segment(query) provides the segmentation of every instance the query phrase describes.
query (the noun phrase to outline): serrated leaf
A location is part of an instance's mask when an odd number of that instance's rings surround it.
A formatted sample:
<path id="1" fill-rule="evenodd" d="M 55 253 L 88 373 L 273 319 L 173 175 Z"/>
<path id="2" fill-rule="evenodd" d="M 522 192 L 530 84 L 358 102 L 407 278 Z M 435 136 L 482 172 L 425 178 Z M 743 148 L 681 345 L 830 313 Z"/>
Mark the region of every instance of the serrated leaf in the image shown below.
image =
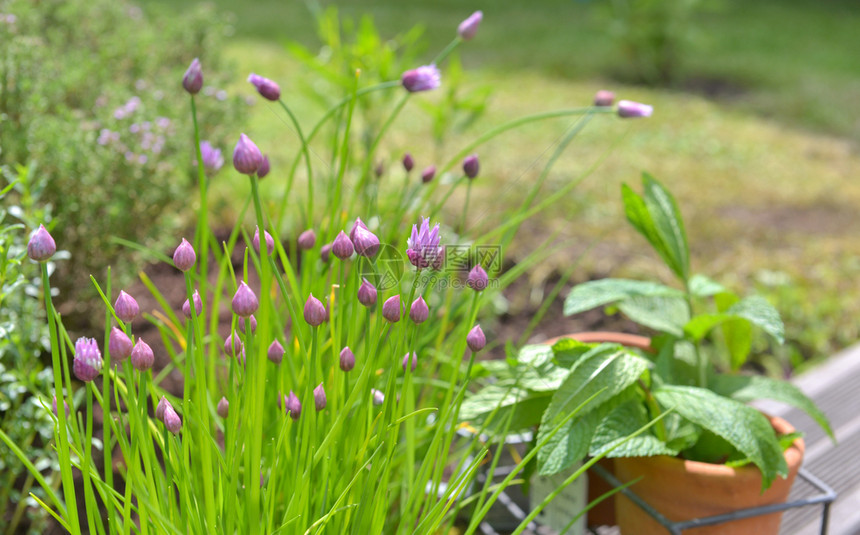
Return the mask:
<path id="1" fill-rule="evenodd" d="M 565 300 L 564 307 L 564 315 L 570 315 L 628 299 L 632 297 L 643 296 L 683 297 L 683 292 L 673 288 L 654 282 L 607 278 L 586 282 L 575 286 Z"/>
<path id="2" fill-rule="evenodd" d="M 644 201 L 653 221 L 657 233 L 664 244 L 664 248 L 669 252 L 669 258 L 665 259 L 668 265 L 681 279 L 686 281 L 689 276 L 689 248 L 681 214 L 674 199 L 669 191 L 648 173 L 643 173 Z"/>
<path id="3" fill-rule="evenodd" d="M 798 387 L 791 383 L 763 376 L 731 375 L 717 375 L 712 378 L 709 384 L 712 390 L 718 394 L 743 402 L 747 402 L 759 399 L 770 399 L 791 405 L 805 411 L 835 442 L 835 438 L 827 418 L 811 399 L 806 396 Z"/>
<path id="4" fill-rule="evenodd" d="M 626 441 L 627 438 L 649 422 L 647 411 L 639 400 L 632 400 L 619 405 L 604 418 L 595 431 L 590 446 L 589 455 L 593 457 L 608 451 L 606 457 L 639 457 L 661 455 L 677 455 L 680 450 L 674 449 L 661 441 L 651 432 L 645 432 Z"/>
<path id="5" fill-rule="evenodd" d="M 703 388 L 684 386 L 665 386 L 654 392 L 654 396 L 661 405 L 667 409 L 672 408 L 685 418 L 723 438 L 745 455 L 759 468 L 762 474 L 762 492 L 769 487 L 777 475 L 785 477 L 788 471 L 785 460 L 774 431 L 765 417 L 758 411 L 733 399 L 723 397 Z"/>
<path id="6" fill-rule="evenodd" d="M 694 274 L 689 281 L 689 289 L 691 294 L 698 297 L 709 297 L 727 291 L 722 285 L 706 276 L 699 274 Z"/>
<path id="7" fill-rule="evenodd" d="M 572 366 L 584 355 L 593 349 L 598 344 L 585 343 L 569 338 L 563 338 L 557 342 L 552 346 L 553 354 L 553 361 L 560 366 L 568 369 Z"/>
<path id="8" fill-rule="evenodd" d="M 583 458 L 587 454 L 595 429 L 605 415 L 608 410 L 599 408 L 579 417 L 566 422 L 558 432 L 547 441 L 538 453 L 538 474 L 545 476 L 552 475 L 562 471 Z M 544 436 L 544 429 L 550 429 L 554 426 L 542 420 L 538 436 L 539 443 Z"/>
<path id="9" fill-rule="evenodd" d="M 648 296 L 634 296 L 619 302 L 619 309 L 630 319 L 639 324 L 653 329 L 680 337 L 684 335 L 684 326 L 690 321 L 689 310 L 684 299 L 680 297 Z"/>

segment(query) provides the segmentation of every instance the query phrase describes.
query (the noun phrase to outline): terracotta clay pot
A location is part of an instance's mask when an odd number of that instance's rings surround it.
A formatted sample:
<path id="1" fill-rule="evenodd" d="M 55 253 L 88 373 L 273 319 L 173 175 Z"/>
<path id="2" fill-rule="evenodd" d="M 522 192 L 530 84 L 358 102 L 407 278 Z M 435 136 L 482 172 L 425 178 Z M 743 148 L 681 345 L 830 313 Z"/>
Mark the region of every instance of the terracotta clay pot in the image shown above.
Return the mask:
<path id="1" fill-rule="evenodd" d="M 735 468 L 665 456 L 614 459 L 616 477 L 625 483 L 641 476 L 642 480 L 629 488 L 669 520 L 679 521 L 721 514 L 744 508 L 785 502 L 802 461 L 805 448 L 803 440 L 799 438 L 784 453 L 789 469 L 788 479 L 777 478 L 765 493 L 761 493 L 761 475 L 758 468 L 753 465 Z M 779 533 L 781 512 L 683 531 L 691 535 L 775 535 Z M 616 515 L 622 535 L 663 535 L 669 532 L 649 515 L 622 494 L 617 494 Z M 790 433 L 795 430 L 789 423 L 779 417 L 770 417 L 771 424 L 778 433 Z"/>

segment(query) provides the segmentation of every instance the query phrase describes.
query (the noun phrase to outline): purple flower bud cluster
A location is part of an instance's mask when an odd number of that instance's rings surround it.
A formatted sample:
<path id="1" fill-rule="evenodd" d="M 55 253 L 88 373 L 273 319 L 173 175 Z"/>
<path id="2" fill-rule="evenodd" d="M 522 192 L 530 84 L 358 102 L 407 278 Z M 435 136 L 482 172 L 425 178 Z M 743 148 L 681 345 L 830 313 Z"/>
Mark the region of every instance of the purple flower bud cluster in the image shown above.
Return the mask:
<path id="1" fill-rule="evenodd" d="M 272 362 L 277 365 L 281 363 L 285 352 L 284 348 L 280 342 L 275 338 L 270 345 L 267 351 L 267 358 Z"/>
<path id="2" fill-rule="evenodd" d="M 114 305 L 114 310 L 117 316 L 122 322 L 129 323 L 139 314 L 139 306 L 134 298 L 124 291 L 120 291 L 119 295 Z"/>
<path id="3" fill-rule="evenodd" d="M 242 133 L 239 140 L 234 148 L 233 159 L 234 168 L 242 174 L 253 175 L 257 173 L 263 161 L 263 156 L 260 150 L 248 136 Z"/>
<path id="4" fill-rule="evenodd" d="M 187 272 L 192 268 L 196 262 L 196 254 L 191 244 L 186 239 L 182 238 L 181 242 L 174 252 L 173 259 L 175 265 L 180 271 Z"/>
<path id="5" fill-rule="evenodd" d="M 429 218 L 421 218 L 420 225 L 413 225 L 411 235 L 407 242 L 407 256 L 412 264 L 419 269 L 428 267 L 441 265 L 440 261 L 444 254 L 444 248 L 440 246 L 439 225 L 437 224 L 431 229 L 430 227 Z"/>
<path id="6" fill-rule="evenodd" d="M 182 426 L 182 421 L 170 402 L 163 395 L 158 404 L 155 412 L 156 418 L 163 422 L 168 431 L 176 435 L 180 430 Z"/>
<path id="7" fill-rule="evenodd" d="M 303 315 L 306 322 L 313 327 L 319 327 L 326 319 L 327 314 L 324 306 L 320 300 L 316 298 L 311 294 L 308 298 L 304 306 Z"/>

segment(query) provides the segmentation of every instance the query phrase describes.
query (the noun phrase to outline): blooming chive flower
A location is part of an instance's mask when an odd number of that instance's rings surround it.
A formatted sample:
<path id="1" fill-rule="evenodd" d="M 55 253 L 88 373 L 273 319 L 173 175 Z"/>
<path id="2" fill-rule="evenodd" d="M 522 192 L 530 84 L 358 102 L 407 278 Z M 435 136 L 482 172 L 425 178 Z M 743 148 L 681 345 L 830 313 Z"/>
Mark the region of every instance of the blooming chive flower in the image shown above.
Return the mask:
<path id="1" fill-rule="evenodd" d="M 267 358 L 275 364 L 280 364 L 282 360 L 285 351 L 283 347 L 276 338 L 270 345 L 267 351 Z"/>
<path id="2" fill-rule="evenodd" d="M 421 218 L 420 225 L 413 225 L 411 236 L 407 241 L 407 255 L 411 263 L 415 266 L 420 269 L 428 267 L 437 259 L 442 252 L 442 248 L 438 246 L 440 242 L 439 231 L 439 224 L 435 225 L 432 230 L 430 229 L 429 218 Z"/>
<path id="3" fill-rule="evenodd" d="M 277 83 L 271 80 L 258 75 L 254 73 L 251 73 L 248 78 L 248 82 L 254 85 L 261 96 L 271 101 L 278 101 L 280 97 L 280 89 Z"/>
<path id="4" fill-rule="evenodd" d="M 460 38 L 464 40 L 471 40 L 476 34 L 481 21 L 482 21 L 482 11 L 476 11 L 466 19 L 459 24 L 457 32 Z"/>
<path id="5" fill-rule="evenodd" d="M 480 167 L 478 156 L 475 154 L 465 157 L 463 164 L 463 171 L 466 176 L 470 179 L 474 179 L 478 175 Z"/>
<path id="6" fill-rule="evenodd" d="M 194 308 L 195 312 L 199 315 L 202 310 L 202 302 L 198 291 L 196 289 L 192 295 L 192 299 L 194 304 Z M 185 317 L 190 319 L 192 316 L 192 312 L 189 300 L 187 298 L 182 306 L 182 312 Z"/>
<path id="7" fill-rule="evenodd" d="M 99 374 L 103 364 L 102 357 L 95 339 L 82 337 L 77 340 L 75 344 L 75 354 L 73 362 L 73 371 L 76 377 L 82 381 L 87 382 L 94 380 Z"/>
<path id="8" fill-rule="evenodd" d="M 139 371 L 144 371 L 150 369 L 154 363 L 154 355 L 151 347 L 139 338 L 135 344 L 130 357 L 133 367 Z"/>
<path id="9" fill-rule="evenodd" d="M 434 179 L 436 171 L 436 167 L 432 165 L 424 169 L 421 174 L 422 182 L 426 184 L 430 182 Z"/>
<path id="10" fill-rule="evenodd" d="M 411 171 L 414 167 L 414 159 L 410 153 L 405 153 L 403 157 L 402 162 L 403 166 L 407 173 Z"/>
<path id="11" fill-rule="evenodd" d="M 243 344 L 240 337 L 234 331 L 229 338 L 225 340 L 224 348 L 224 352 L 229 355 L 235 356 L 241 353 L 243 349 Z"/>
<path id="12" fill-rule="evenodd" d="M 315 233 L 313 229 L 308 229 L 300 234 L 298 238 L 298 247 L 303 250 L 309 250 L 313 248 L 316 241 L 316 237 Z"/>
<path id="13" fill-rule="evenodd" d="M 427 320 L 429 316 L 429 308 L 422 296 L 419 296 L 411 305 L 409 316 L 414 323 L 419 324 Z"/>
<path id="14" fill-rule="evenodd" d="M 310 294 L 305 304 L 303 312 L 304 318 L 307 323 L 313 327 L 317 327 L 325 321 L 326 317 L 326 310 L 321 301 L 317 299 L 311 294 Z"/>
<path id="15" fill-rule="evenodd" d="M 197 94 L 203 86 L 203 80 L 201 66 L 198 58 L 194 58 L 183 77 L 182 84 L 184 89 L 189 93 L 193 95 Z"/>
<path id="16" fill-rule="evenodd" d="M 173 408 L 172 406 L 167 406 L 164 411 L 163 417 L 163 421 L 166 427 L 171 433 L 176 434 L 181 430 L 182 422 L 180 418 Z"/>
<path id="17" fill-rule="evenodd" d="M 270 163 L 267 155 L 263 155 L 259 168 L 257 170 L 257 175 L 258 179 L 262 179 L 269 174 L 270 170 Z"/>
<path id="18" fill-rule="evenodd" d="M 56 251 L 56 245 L 54 240 L 42 224 L 28 241 L 27 252 L 29 258 L 37 262 L 42 262 L 46 261 L 52 257 Z"/>
<path id="19" fill-rule="evenodd" d="M 222 396 L 217 405 L 217 414 L 222 418 L 227 419 L 229 412 L 229 402 L 226 398 Z"/>
<path id="20" fill-rule="evenodd" d="M 135 299 L 127 293 L 121 290 L 114 306 L 114 311 L 119 319 L 124 322 L 131 322 L 139 313 L 139 306 Z"/>
<path id="21" fill-rule="evenodd" d="M 377 406 L 382 405 L 385 398 L 384 393 L 376 389 L 371 389 L 372 396 L 372 400 L 373 404 Z"/>
<path id="22" fill-rule="evenodd" d="M 347 235 L 341 230 L 332 244 L 331 252 L 338 258 L 342 260 L 350 258 L 354 251 L 354 247 L 353 243 Z"/>
<path id="23" fill-rule="evenodd" d="M 414 351 L 410 353 L 408 353 L 403 357 L 402 364 L 404 371 L 409 367 L 411 371 L 415 371 L 417 364 L 417 355 Z"/>
<path id="24" fill-rule="evenodd" d="M 201 141 L 200 146 L 200 151 L 203 164 L 205 171 L 210 175 L 214 175 L 223 166 L 224 162 L 221 150 L 214 147 L 207 141 Z"/>
<path id="25" fill-rule="evenodd" d="M 377 290 L 370 282 L 364 279 L 358 290 L 357 295 L 358 301 L 365 307 L 369 308 L 375 305 L 377 301 Z"/>
<path id="26" fill-rule="evenodd" d="M 396 295 L 391 297 L 385 301 L 382 307 L 382 314 L 383 318 L 392 323 L 397 323 L 400 319 L 401 313 L 400 296 Z"/>
<path id="27" fill-rule="evenodd" d="M 487 288 L 489 282 L 487 273 L 480 264 L 476 264 L 469 273 L 467 279 L 466 283 L 468 287 L 476 291 L 481 291 Z"/>
<path id="28" fill-rule="evenodd" d="M 133 346 L 132 342 L 125 332 L 116 327 L 113 327 L 109 336 L 108 346 L 111 359 L 122 360 L 129 357 L 132 354 Z"/>
<path id="29" fill-rule="evenodd" d="M 173 255 L 173 260 L 176 267 L 182 271 L 185 272 L 189 271 L 194 265 L 196 261 L 196 254 L 191 244 L 183 238 L 182 239 L 180 245 L 178 246 Z"/>
<path id="30" fill-rule="evenodd" d="M 295 421 L 299 419 L 301 412 L 301 404 L 298 398 L 291 389 L 289 396 L 285 399 L 285 408 L 289 413 L 290 417 Z"/>
<path id="31" fill-rule="evenodd" d="M 419 67 L 415 69 L 405 71 L 402 75 L 401 82 L 404 88 L 410 92 L 417 92 L 435 89 L 439 87 L 441 83 L 440 73 L 436 66 L 432 64 Z"/>
<path id="32" fill-rule="evenodd" d="M 613 92 L 606 90 L 599 90 L 595 95 L 594 102 L 594 106 L 603 107 L 608 107 L 612 105 L 614 101 L 615 96 Z"/>
<path id="33" fill-rule="evenodd" d="M 172 407 L 172 406 L 165 396 L 162 396 L 157 405 L 155 412 L 156 418 L 161 421 L 165 420 L 164 419 L 164 414 L 167 407 Z"/>
<path id="34" fill-rule="evenodd" d="M 263 159 L 261 151 L 248 136 L 242 133 L 235 147 L 233 155 L 233 163 L 236 170 L 243 174 L 252 175 L 256 173 L 260 167 Z"/>
<path id="35" fill-rule="evenodd" d="M 339 357 L 339 364 L 341 371 L 348 372 L 354 369 L 355 363 L 355 357 L 353 353 L 347 345 L 341 351 Z"/>
<path id="36" fill-rule="evenodd" d="M 363 256 L 367 258 L 371 258 L 377 254 L 380 244 L 378 237 L 364 226 L 356 226 L 354 229 L 353 235 L 351 236 L 355 251 L 359 256 Z"/>
<path id="37" fill-rule="evenodd" d="M 315 407 L 318 412 L 324 409 L 327 403 L 327 400 L 324 388 L 321 382 L 313 391 Z"/>
<path id="38" fill-rule="evenodd" d="M 469 348 L 473 353 L 477 353 L 485 347 L 486 343 L 486 338 L 479 324 L 474 326 L 467 336 L 467 344 Z"/>
<path id="39" fill-rule="evenodd" d="M 274 240 L 272 236 L 266 231 L 264 231 L 265 240 L 268 254 L 272 254 L 274 250 Z M 259 227 L 255 227 L 255 233 L 253 237 L 252 242 L 255 251 L 260 252 L 260 244 L 261 246 Z"/>
<path id="40" fill-rule="evenodd" d="M 631 118 L 650 117 L 653 112 L 653 107 L 645 104 L 624 100 L 619 101 L 617 110 L 619 117 L 626 118 Z"/>
<path id="41" fill-rule="evenodd" d="M 258 299 L 252 289 L 242 280 L 232 300 L 232 309 L 235 314 L 242 317 L 249 317 L 258 309 L 259 305 Z"/>

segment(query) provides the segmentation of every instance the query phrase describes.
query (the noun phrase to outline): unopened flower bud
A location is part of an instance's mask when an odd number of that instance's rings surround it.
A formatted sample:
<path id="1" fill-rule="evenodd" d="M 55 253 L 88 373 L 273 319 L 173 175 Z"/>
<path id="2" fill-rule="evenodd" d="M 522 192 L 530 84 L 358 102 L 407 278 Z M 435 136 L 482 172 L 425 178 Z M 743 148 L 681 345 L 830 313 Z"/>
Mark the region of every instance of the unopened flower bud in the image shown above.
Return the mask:
<path id="1" fill-rule="evenodd" d="M 133 344 L 129 337 L 122 330 L 117 327 L 113 327 L 109 336 L 108 346 L 111 359 L 120 360 L 127 358 L 132 354 Z"/>
<path id="2" fill-rule="evenodd" d="M 415 69 L 405 71 L 402 75 L 401 82 L 404 88 L 410 92 L 417 92 L 431 90 L 439 87 L 441 83 L 440 71 L 433 64 L 419 67 Z"/>
<path id="3" fill-rule="evenodd" d="M 476 264 L 469 273 L 466 282 L 468 287 L 476 291 L 481 291 L 487 288 L 489 283 L 488 276 L 486 272 L 480 264 Z"/>
<path id="4" fill-rule="evenodd" d="M 232 300 L 232 309 L 235 314 L 242 317 L 249 317 L 258 309 L 259 305 L 258 299 L 252 289 L 242 280 Z"/>
<path id="5" fill-rule="evenodd" d="M 164 411 L 163 417 L 163 421 L 166 427 L 171 433 L 176 434 L 181 430 L 182 422 L 180 418 L 173 408 L 172 406 L 167 406 Z"/>
<path id="6" fill-rule="evenodd" d="M 75 344 L 75 354 L 73 362 L 73 371 L 76 377 L 82 381 L 87 382 L 94 380 L 99 374 L 103 364 L 102 357 L 95 340 L 91 338 L 86 338 L 82 337 L 77 340 Z"/>
<path id="7" fill-rule="evenodd" d="M 350 258 L 354 251 L 354 245 L 347 235 L 341 230 L 333 242 L 331 251 L 336 257 L 342 260 Z"/>
<path id="8" fill-rule="evenodd" d="M 285 351 L 283 347 L 276 338 L 270 345 L 267 351 L 267 358 L 275 364 L 280 364 L 282 360 Z"/>
<path id="9" fill-rule="evenodd" d="M 263 159 L 261 151 L 248 136 L 242 133 L 235 147 L 233 155 L 233 161 L 235 169 L 242 174 L 252 175 L 256 173 L 259 169 Z"/>
<path id="10" fill-rule="evenodd" d="M 403 157 L 402 162 L 403 166 L 407 173 L 411 171 L 414 167 L 414 159 L 410 153 L 405 153 Z"/>
<path id="11" fill-rule="evenodd" d="M 308 229 L 301 233 L 298 238 L 298 245 L 299 249 L 304 250 L 309 250 L 313 248 L 316 241 L 316 237 L 315 233 L 313 229 Z"/>
<path id="12" fill-rule="evenodd" d="M 324 388 L 321 382 L 313 391 L 315 407 L 318 412 L 324 409 L 327 403 L 327 400 Z"/>
<path id="13" fill-rule="evenodd" d="M 414 351 L 403 356 L 402 362 L 402 366 L 405 372 L 408 366 L 411 371 L 415 371 L 417 364 L 417 355 Z"/>
<path id="14" fill-rule="evenodd" d="M 321 247 L 320 254 L 322 262 L 326 263 L 329 262 L 332 248 L 332 244 L 326 244 Z"/>
<path id="15" fill-rule="evenodd" d="M 384 393 L 376 389 L 371 389 L 372 397 L 372 401 L 374 405 L 379 406 L 383 404 L 385 398 Z"/>
<path id="16" fill-rule="evenodd" d="M 322 302 L 310 294 L 305 304 L 303 312 L 304 318 L 307 323 L 313 327 L 317 327 L 325 321 L 326 315 L 326 311 Z"/>
<path id="17" fill-rule="evenodd" d="M 301 404 L 298 398 L 291 389 L 289 396 L 285 399 L 285 409 L 289 414 L 291 418 L 295 421 L 299 419 L 301 412 Z"/>
<path id="18" fill-rule="evenodd" d="M 422 172 L 421 176 L 423 184 L 430 183 L 434 179 L 436 172 L 436 167 L 433 165 L 426 167 Z"/>
<path id="19" fill-rule="evenodd" d="M 466 339 L 468 347 L 473 353 L 477 353 L 485 347 L 486 343 L 486 338 L 479 324 L 474 326 L 468 334 Z"/>
<path id="20" fill-rule="evenodd" d="M 356 359 L 353 353 L 347 345 L 341 351 L 339 357 L 339 364 L 341 371 L 348 372 L 354 369 Z"/>
<path id="21" fill-rule="evenodd" d="M 233 332 L 230 337 L 225 340 L 224 347 L 224 352 L 228 355 L 234 356 L 239 355 L 243 348 L 243 343 L 237 333 Z"/>
<path id="22" fill-rule="evenodd" d="M 620 100 L 618 104 L 617 112 L 620 118 L 633 118 L 650 117 L 653 112 L 653 107 L 649 105 L 625 100 Z"/>
<path id="23" fill-rule="evenodd" d="M 460 38 L 464 40 L 471 40 L 476 34 L 479 26 L 482 20 L 482 11 L 476 11 L 466 19 L 459 24 L 457 32 Z"/>
<path id="24" fill-rule="evenodd" d="M 175 266 L 181 271 L 186 272 L 190 270 L 194 265 L 196 261 L 196 254 L 192 245 L 186 240 L 182 238 L 181 242 L 174 252 L 173 259 Z"/>
<path id="25" fill-rule="evenodd" d="M 278 101 L 280 97 L 280 89 L 277 83 L 271 80 L 258 75 L 254 73 L 251 73 L 248 78 L 248 82 L 252 83 L 256 88 L 260 95 L 271 101 Z"/>
<path id="26" fill-rule="evenodd" d="M 274 240 L 272 236 L 266 231 L 264 231 L 265 238 L 268 254 L 271 255 L 274 250 Z M 260 238 L 259 227 L 256 227 L 255 233 L 253 237 L 252 242 L 254 248 L 256 252 L 260 253 L 260 247 L 261 243 Z"/>
<path id="27" fill-rule="evenodd" d="M 194 304 L 194 311 L 199 315 L 202 310 L 202 302 L 198 291 L 196 289 L 192 295 L 192 299 Z M 189 300 L 187 298 L 183 304 L 182 309 L 183 315 L 187 318 L 192 318 L 192 312 Z"/>
<path id="28" fill-rule="evenodd" d="M 203 86 L 203 79 L 201 67 L 199 60 L 195 57 L 183 76 L 182 84 L 184 89 L 189 93 L 193 95 L 197 94 Z"/>
<path id="29" fill-rule="evenodd" d="M 217 405 L 217 414 L 222 418 L 227 419 L 229 412 L 229 402 L 226 398 L 222 396 Z"/>
<path id="30" fill-rule="evenodd" d="M 603 107 L 607 107 L 612 106 L 615 96 L 613 92 L 606 90 L 599 90 L 595 95 L 594 102 L 594 106 Z"/>
<path id="31" fill-rule="evenodd" d="M 55 416 L 59 417 L 58 412 L 56 395 L 54 394 L 52 404 L 52 411 Z M 70 411 L 68 403 L 63 399 L 63 403 L 65 411 L 64 414 L 68 418 Z"/>
<path id="32" fill-rule="evenodd" d="M 270 162 L 267 155 L 263 155 L 259 166 L 257 170 L 257 179 L 263 179 L 268 175 L 270 171 Z"/>
<path id="33" fill-rule="evenodd" d="M 479 161 L 477 155 L 473 154 L 465 158 L 463 162 L 463 171 L 466 176 L 470 179 L 474 179 L 478 175 L 480 167 Z"/>
<path id="34" fill-rule="evenodd" d="M 40 225 L 36 232 L 33 234 L 28 243 L 27 250 L 28 257 L 32 260 L 38 262 L 42 262 L 46 261 L 52 257 L 56 251 L 56 245 L 54 240 L 42 224 Z"/>
<path id="35" fill-rule="evenodd" d="M 354 242 L 356 237 L 356 233 L 359 228 L 361 228 L 365 230 L 369 230 L 365 223 L 360 218 L 356 218 L 356 219 L 352 226 L 350 231 L 349 236 L 350 241 Z"/>
<path id="36" fill-rule="evenodd" d="M 419 296 L 411 305 L 409 316 L 414 323 L 419 324 L 427 320 L 429 316 L 429 308 L 422 296 Z"/>
<path id="37" fill-rule="evenodd" d="M 247 318 L 243 318 L 238 321 L 239 325 L 243 333 L 248 333 L 248 328 L 250 325 L 250 332 L 255 334 L 257 326 L 257 322 L 255 317 L 253 314 Z"/>
<path id="38" fill-rule="evenodd" d="M 367 258 L 371 258 L 377 254 L 380 246 L 379 238 L 373 233 L 365 227 L 358 226 L 355 230 L 353 235 L 352 240 L 356 254 Z"/>
<path id="39" fill-rule="evenodd" d="M 130 355 L 132 366 L 139 371 L 144 371 L 150 369 L 154 363 L 154 355 L 151 347 L 140 338 L 139 337 Z"/>
<path id="40" fill-rule="evenodd" d="M 124 322 L 131 322 L 139 313 L 139 306 L 135 299 L 127 293 L 123 291 L 120 291 L 119 295 L 116 301 L 115 300 L 114 311 L 119 319 Z"/>
<path id="41" fill-rule="evenodd" d="M 377 301 L 377 290 L 370 282 L 363 278 L 363 281 L 359 288 L 357 293 L 358 301 L 364 306 L 369 308 L 375 305 Z"/>
<path id="42" fill-rule="evenodd" d="M 382 307 L 382 315 L 388 322 L 395 323 L 400 320 L 401 312 L 400 295 L 395 295 L 385 301 Z"/>
<path id="43" fill-rule="evenodd" d="M 170 403 L 165 396 L 162 396 L 158 403 L 155 411 L 155 415 L 157 419 L 163 422 L 164 420 L 164 414 L 167 407 L 172 407 Z"/>

